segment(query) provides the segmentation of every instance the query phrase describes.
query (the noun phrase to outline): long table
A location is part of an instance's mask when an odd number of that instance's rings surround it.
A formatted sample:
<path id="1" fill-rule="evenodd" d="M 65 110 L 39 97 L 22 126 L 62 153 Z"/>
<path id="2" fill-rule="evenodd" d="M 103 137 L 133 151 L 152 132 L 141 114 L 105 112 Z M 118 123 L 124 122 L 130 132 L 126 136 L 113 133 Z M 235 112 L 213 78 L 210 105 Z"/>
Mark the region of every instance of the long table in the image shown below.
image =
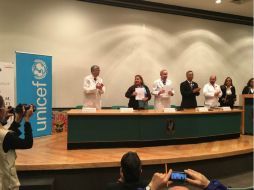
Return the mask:
<path id="1" fill-rule="evenodd" d="M 169 113 L 152 110 L 146 110 L 130 112 L 127 113 L 109 109 L 99 110 L 94 113 L 83 112 L 79 109 L 74 109 L 67 112 L 68 116 L 68 124 L 67 149 L 90 148 L 121 147 L 129 147 L 152 146 L 174 144 L 194 143 L 214 140 L 217 139 L 238 138 L 240 136 L 241 118 L 242 110 L 236 109 L 229 111 L 215 110 L 217 111 L 198 112 L 194 110 L 188 110 L 172 112 Z"/>

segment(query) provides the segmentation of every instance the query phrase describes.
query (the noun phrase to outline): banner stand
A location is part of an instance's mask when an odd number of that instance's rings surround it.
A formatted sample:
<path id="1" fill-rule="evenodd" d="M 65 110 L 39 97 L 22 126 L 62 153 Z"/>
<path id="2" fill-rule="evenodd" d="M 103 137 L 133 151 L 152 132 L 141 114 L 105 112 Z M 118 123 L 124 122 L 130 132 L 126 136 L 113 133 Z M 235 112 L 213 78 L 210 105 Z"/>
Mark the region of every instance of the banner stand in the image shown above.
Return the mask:
<path id="1" fill-rule="evenodd" d="M 33 130 L 33 135 L 36 137 L 47 135 L 50 135 L 52 131 L 52 56 L 33 54 L 20 52 L 16 52 L 16 86 L 17 104 L 34 104 L 37 110 L 30 119 Z"/>

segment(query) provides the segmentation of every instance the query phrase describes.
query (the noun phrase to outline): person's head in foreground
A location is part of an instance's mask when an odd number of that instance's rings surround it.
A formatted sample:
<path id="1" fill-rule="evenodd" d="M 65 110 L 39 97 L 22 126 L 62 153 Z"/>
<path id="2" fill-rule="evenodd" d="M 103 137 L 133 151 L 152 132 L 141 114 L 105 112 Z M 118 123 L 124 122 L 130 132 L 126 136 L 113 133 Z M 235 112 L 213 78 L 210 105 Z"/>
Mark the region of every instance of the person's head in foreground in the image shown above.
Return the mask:
<path id="1" fill-rule="evenodd" d="M 128 152 L 122 156 L 121 163 L 120 173 L 121 181 L 122 181 L 126 183 L 134 183 L 139 181 L 140 180 L 141 172 L 142 172 L 141 165 L 141 161 L 139 157 L 136 152 Z"/>

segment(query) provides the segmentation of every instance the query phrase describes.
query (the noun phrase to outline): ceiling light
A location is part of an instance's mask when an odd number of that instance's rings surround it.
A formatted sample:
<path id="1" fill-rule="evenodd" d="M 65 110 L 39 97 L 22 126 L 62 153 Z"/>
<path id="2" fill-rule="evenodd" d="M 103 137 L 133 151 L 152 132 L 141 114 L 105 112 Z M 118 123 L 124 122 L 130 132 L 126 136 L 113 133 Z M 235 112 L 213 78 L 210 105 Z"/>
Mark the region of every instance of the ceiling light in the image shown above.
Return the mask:
<path id="1" fill-rule="evenodd" d="M 223 1 L 221 0 L 217 0 L 215 1 L 217 5 L 218 4 L 219 4 Z"/>

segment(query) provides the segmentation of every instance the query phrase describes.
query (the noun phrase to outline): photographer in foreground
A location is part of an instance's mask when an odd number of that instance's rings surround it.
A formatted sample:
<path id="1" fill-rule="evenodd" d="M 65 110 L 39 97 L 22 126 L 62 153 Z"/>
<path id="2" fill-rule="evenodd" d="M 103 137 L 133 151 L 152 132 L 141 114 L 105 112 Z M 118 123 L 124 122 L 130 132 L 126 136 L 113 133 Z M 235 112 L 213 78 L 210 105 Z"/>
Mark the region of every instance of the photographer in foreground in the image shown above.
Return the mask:
<path id="1" fill-rule="evenodd" d="M 222 184 L 222 183 L 217 180 L 214 180 L 210 181 L 207 177 L 200 173 L 191 169 L 184 170 L 184 172 L 189 176 L 186 178 L 186 182 L 199 188 L 205 190 L 227 190 L 228 188 Z M 167 190 L 188 190 L 188 188 L 184 186 L 175 186 L 173 181 L 170 180 L 171 172 L 172 174 L 172 169 L 171 169 L 167 172 L 169 173 L 155 173 L 152 178 L 152 179 L 149 184 L 145 189 L 146 190 L 161 190 L 166 188 L 167 187 L 172 186 Z"/>
<path id="2" fill-rule="evenodd" d="M 24 106 L 21 107 L 21 111 L 15 112 L 13 113 L 15 119 L 9 128 L 10 129 L 5 129 L 3 125 L 4 125 L 5 121 L 10 117 L 10 110 L 6 109 L 4 101 L 2 96 L 0 94 L 0 186 L 2 190 L 18 190 L 20 185 L 17 174 L 15 166 L 16 154 L 15 149 L 30 149 L 33 145 L 33 138 L 31 125 L 29 121 L 33 113 L 33 106 L 31 105 L 29 109 L 26 111 Z M 25 122 L 24 124 L 25 138 L 23 139 L 20 138 L 21 133 L 19 129 L 21 120 L 22 121 L 23 117 Z"/>

